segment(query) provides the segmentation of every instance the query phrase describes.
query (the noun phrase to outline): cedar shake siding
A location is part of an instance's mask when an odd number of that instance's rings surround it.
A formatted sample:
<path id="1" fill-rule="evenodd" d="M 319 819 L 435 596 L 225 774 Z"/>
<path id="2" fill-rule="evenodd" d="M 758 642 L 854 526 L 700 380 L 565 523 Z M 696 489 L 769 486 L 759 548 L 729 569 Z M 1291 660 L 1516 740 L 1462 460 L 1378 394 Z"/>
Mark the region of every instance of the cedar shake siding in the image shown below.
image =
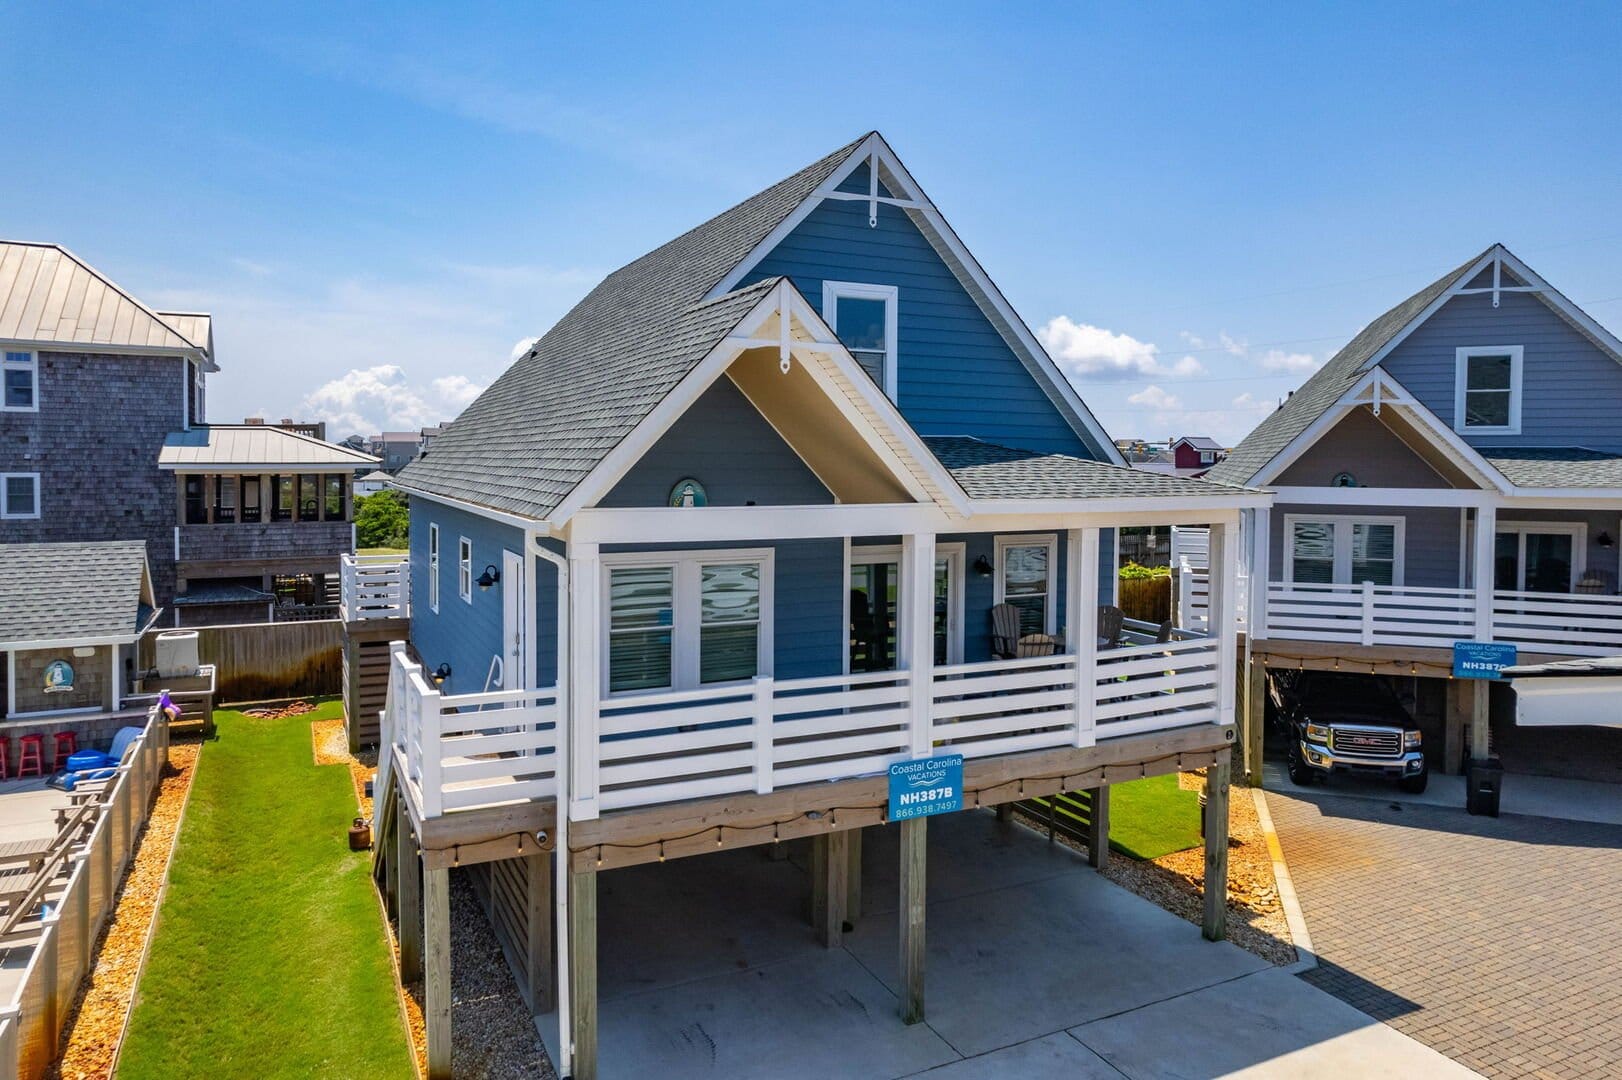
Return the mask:
<path id="1" fill-rule="evenodd" d="M 308 565 L 311 572 L 337 572 L 339 556 L 350 550 L 352 526 L 348 521 L 295 522 L 284 522 L 184 525 L 180 527 L 180 559 L 182 563 L 251 560 L 257 562 L 296 562 Z"/>
<path id="2" fill-rule="evenodd" d="M 40 519 L 0 521 L 0 542 L 94 541 L 132 539 L 145 540 L 158 605 L 168 607 L 175 592 L 174 533 L 176 506 L 173 476 L 159 471 L 156 462 L 166 434 L 182 427 L 185 396 L 186 361 L 179 357 L 154 357 L 40 350 L 39 355 L 39 412 L 0 412 L 0 472 L 38 472 L 40 476 Z"/>

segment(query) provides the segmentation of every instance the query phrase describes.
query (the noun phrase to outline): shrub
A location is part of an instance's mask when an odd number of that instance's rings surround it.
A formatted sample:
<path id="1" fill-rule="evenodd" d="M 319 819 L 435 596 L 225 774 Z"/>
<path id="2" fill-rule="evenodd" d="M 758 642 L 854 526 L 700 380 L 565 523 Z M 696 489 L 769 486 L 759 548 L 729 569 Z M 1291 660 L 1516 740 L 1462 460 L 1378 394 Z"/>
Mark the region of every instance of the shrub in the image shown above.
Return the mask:
<path id="1" fill-rule="evenodd" d="M 1145 580 L 1171 577 L 1170 566 L 1146 567 L 1130 561 L 1119 569 L 1119 577 L 1123 580 Z"/>
<path id="2" fill-rule="evenodd" d="M 388 489 L 355 499 L 355 524 L 357 548 L 404 548 L 408 546 L 409 514 L 406 497 L 397 491 Z"/>

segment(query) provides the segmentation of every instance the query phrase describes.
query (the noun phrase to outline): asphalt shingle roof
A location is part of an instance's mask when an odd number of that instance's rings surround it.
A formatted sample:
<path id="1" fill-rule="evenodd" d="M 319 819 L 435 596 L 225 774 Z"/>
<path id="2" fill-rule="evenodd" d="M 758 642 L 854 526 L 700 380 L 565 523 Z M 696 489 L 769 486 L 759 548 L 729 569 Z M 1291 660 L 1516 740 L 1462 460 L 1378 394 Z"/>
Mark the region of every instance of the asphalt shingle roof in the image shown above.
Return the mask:
<path id="1" fill-rule="evenodd" d="M 1225 459 L 1206 474 L 1208 480 L 1235 485 L 1246 485 L 1283 449 L 1314 422 L 1360 379 L 1363 365 L 1427 307 L 1459 282 L 1460 278 L 1488 252 L 1484 252 L 1415 293 L 1371 322 L 1253 431 Z"/>
<path id="2" fill-rule="evenodd" d="M 1043 453 L 1000 446 L 971 436 L 924 437 L 928 449 L 945 465 L 971 499 L 1103 499 L 1141 497 L 1199 498 L 1234 495 L 1233 486 L 1145 471 L 1061 454 Z"/>
<path id="3" fill-rule="evenodd" d="M 706 302 L 701 299 L 840 165 L 862 140 L 858 139 L 609 275 L 483 393 L 422 456 L 405 467 L 398 479 L 410 487 L 533 518 L 543 518 L 650 413 L 779 279 L 769 279 Z"/>
<path id="4" fill-rule="evenodd" d="M 146 573 L 145 541 L 113 541 L 17 544 L 0 544 L 0 644 L 33 641 L 68 641 L 115 637 L 133 638 L 149 610 L 143 605 L 143 579 Z"/>
<path id="5" fill-rule="evenodd" d="M 1542 447 L 1538 448 L 1509 448 L 1482 450 L 1482 456 L 1515 486 L 1527 488 L 1622 488 L 1622 455 L 1607 453 L 1579 447 Z"/>

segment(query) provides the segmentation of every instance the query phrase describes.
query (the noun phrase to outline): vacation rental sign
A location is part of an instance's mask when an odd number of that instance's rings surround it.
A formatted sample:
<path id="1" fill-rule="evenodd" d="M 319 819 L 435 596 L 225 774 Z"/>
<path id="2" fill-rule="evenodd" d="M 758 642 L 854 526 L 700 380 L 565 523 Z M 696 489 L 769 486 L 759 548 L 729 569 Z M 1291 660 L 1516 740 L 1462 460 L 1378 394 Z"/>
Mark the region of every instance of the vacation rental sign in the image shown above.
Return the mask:
<path id="1" fill-rule="evenodd" d="M 892 764 L 889 768 L 889 793 L 888 820 L 896 821 L 961 810 L 963 803 L 963 755 L 952 754 Z"/>
<path id="2" fill-rule="evenodd" d="M 1515 666 L 1517 658 L 1517 647 L 1511 643 L 1459 641 L 1454 643 L 1453 660 L 1453 674 L 1454 678 L 1499 679 L 1502 668 Z"/>

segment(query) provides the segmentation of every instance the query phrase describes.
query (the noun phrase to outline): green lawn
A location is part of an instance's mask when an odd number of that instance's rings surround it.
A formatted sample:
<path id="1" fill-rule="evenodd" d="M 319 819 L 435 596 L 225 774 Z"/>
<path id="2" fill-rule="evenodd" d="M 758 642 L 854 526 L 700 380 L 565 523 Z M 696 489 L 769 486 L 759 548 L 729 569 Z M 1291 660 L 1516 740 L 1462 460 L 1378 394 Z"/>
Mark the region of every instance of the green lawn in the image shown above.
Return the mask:
<path id="1" fill-rule="evenodd" d="M 391 547 L 371 547 L 357 549 L 357 554 L 362 555 L 390 555 L 397 554 L 402 555 L 409 554 L 409 548 Z"/>
<path id="2" fill-rule="evenodd" d="M 413 1068 L 398 1006 L 386 939 L 370 877 L 368 853 L 349 852 L 345 833 L 356 808 L 348 769 L 312 764 L 310 721 L 341 715 L 341 702 L 324 702 L 319 713 L 282 720 L 256 720 L 231 711 L 217 711 L 218 739 L 205 745 L 119 1070 L 121 1080 L 191 1077 L 411 1077 Z"/>
<path id="3" fill-rule="evenodd" d="M 1137 859 L 1148 859 L 1202 845 L 1198 792 L 1181 790 L 1175 773 L 1110 785 L 1109 824 L 1111 848 Z"/>

